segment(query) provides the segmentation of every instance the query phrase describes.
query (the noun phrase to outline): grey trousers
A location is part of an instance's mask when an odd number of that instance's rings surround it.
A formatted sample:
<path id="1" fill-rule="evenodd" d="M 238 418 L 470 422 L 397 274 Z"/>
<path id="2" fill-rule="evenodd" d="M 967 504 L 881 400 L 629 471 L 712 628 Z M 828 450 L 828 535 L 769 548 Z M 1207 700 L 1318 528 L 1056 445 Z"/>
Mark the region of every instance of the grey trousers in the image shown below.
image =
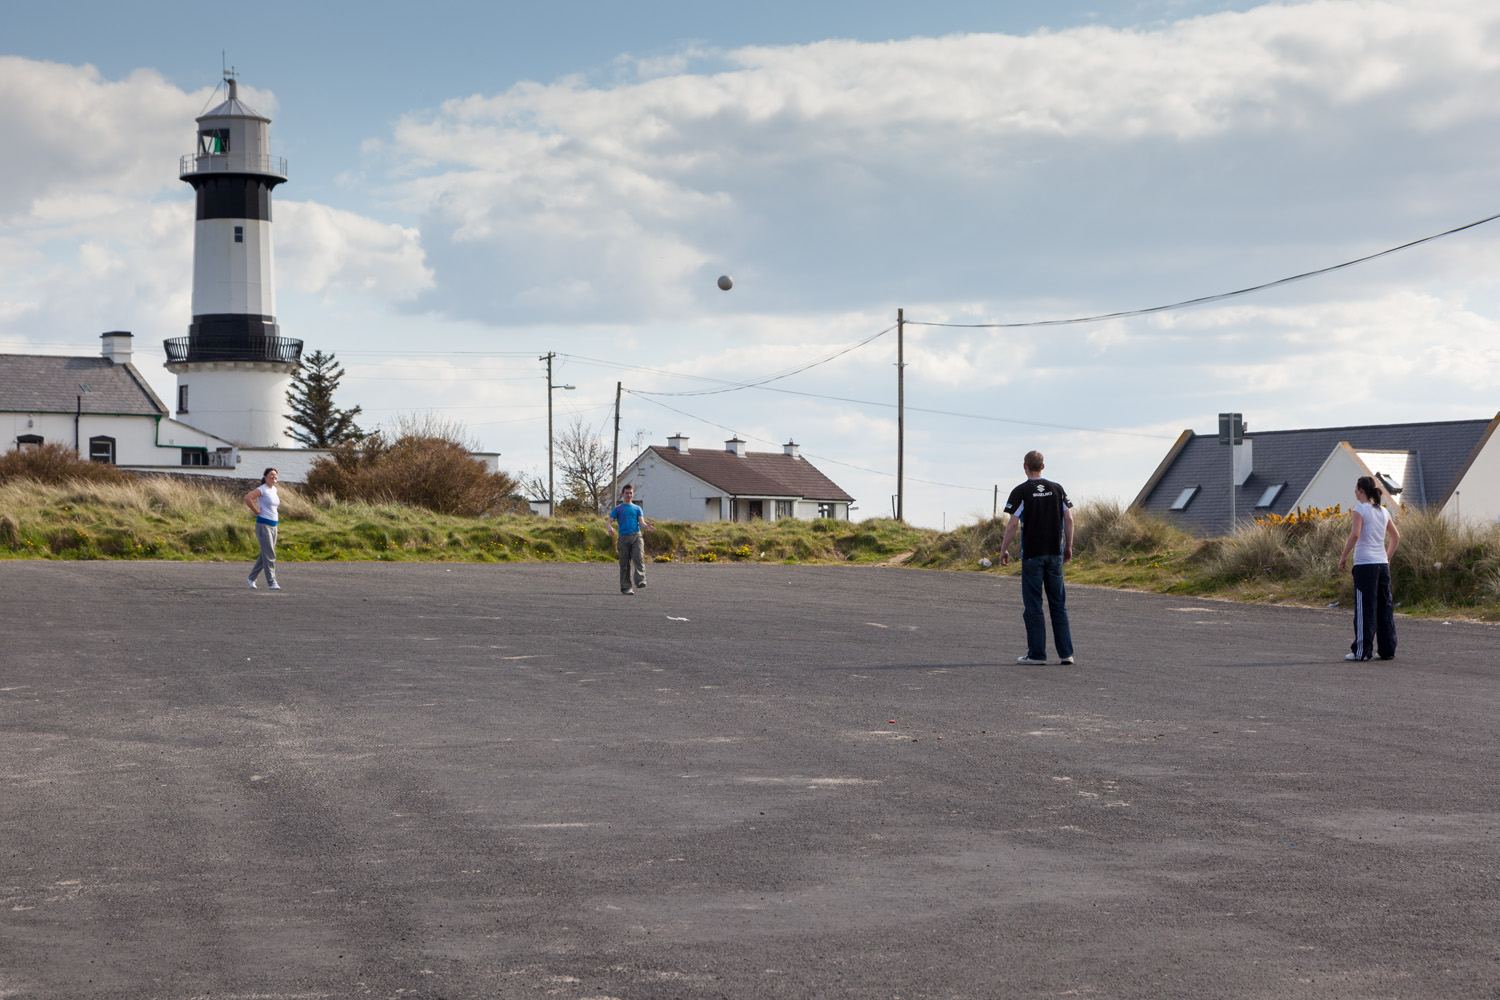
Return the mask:
<path id="1" fill-rule="evenodd" d="M 636 586 L 644 586 L 645 578 L 643 562 L 644 550 L 642 535 L 638 532 L 629 534 L 619 534 L 617 546 L 620 576 L 620 588 L 622 592 L 632 589 Z"/>
<path id="2" fill-rule="evenodd" d="M 255 526 L 257 540 L 259 544 L 259 555 L 249 575 L 249 580 L 254 581 L 257 575 L 264 570 L 267 584 L 276 585 L 275 566 L 276 557 L 275 550 L 279 526 L 264 524 L 257 522 Z"/>

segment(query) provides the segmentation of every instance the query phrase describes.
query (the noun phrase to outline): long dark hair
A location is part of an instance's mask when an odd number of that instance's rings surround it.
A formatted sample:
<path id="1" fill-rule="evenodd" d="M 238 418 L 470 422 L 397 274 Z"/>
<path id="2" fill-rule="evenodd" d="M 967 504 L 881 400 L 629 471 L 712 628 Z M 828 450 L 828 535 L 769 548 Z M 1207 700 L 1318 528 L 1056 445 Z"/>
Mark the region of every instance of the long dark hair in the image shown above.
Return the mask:
<path id="1" fill-rule="evenodd" d="M 1383 505 L 1382 498 L 1383 491 L 1373 476 L 1361 476 L 1356 483 L 1356 488 L 1363 492 L 1367 500 L 1372 506 L 1379 507 Z"/>
<path id="2" fill-rule="evenodd" d="M 279 471 L 273 467 L 268 467 L 263 472 L 261 484 L 265 485 L 266 478 L 270 473 Z"/>

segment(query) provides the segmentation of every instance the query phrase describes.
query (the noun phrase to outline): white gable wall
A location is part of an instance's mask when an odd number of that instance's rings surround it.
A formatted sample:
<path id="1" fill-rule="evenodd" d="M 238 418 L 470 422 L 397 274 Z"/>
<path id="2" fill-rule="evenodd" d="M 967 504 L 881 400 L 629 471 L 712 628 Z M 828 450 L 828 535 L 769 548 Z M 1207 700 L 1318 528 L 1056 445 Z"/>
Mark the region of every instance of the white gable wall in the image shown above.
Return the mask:
<path id="1" fill-rule="evenodd" d="M 1442 509 L 1444 513 L 1457 519 L 1472 523 L 1494 523 L 1500 520 L 1500 433 L 1494 433 L 1493 425 L 1478 453 Z"/>
<path id="2" fill-rule="evenodd" d="M 722 491 L 648 452 L 644 453 L 622 471 L 619 482 L 622 487 L 627 484 L 635 487 L 637 501 L 651 519 L 698 522 L 722 519 Z"/>
<path id="3" fill-rule="evenodd" d="M 1293 506 L 1306 509 L 1331 507 L 1337 505 L 1347 511 L 1355 505 L 1354 487 L 1357 480 L 1372 473 L 1347 442 L 1340 442 L 1333 450 Z"/>

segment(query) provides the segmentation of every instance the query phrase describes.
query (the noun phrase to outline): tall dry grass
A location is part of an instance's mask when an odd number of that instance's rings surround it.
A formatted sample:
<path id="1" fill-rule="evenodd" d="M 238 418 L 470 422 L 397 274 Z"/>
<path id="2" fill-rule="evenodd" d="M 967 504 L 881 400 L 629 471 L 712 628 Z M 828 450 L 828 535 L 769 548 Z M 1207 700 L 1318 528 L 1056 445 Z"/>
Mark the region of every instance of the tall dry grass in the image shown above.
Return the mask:
<path id="1" fill-rule="evenodd" d="M 1194 541 L 1192 537 L 1165 519 L 1142 510 L 1124 506 L 1116 498 L 1091 500 L 1079 506 L 1075 511 L 1074 550 L 1080 555 L 1087 554 L 1103 558 L 1115 558 L 1123 555 L 1175 551 L 1191 547 Z"/>

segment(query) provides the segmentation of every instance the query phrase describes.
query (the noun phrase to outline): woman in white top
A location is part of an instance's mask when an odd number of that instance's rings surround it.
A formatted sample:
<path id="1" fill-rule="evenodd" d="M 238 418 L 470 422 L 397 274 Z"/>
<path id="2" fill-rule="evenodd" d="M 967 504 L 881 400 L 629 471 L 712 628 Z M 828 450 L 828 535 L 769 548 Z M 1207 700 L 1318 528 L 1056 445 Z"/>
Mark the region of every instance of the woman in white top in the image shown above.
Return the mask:
<path id="1" fill-rule="evenodd" d="M 1382 660 L 1393 659 L 1396 649 L 1396 640 L 1389 560 L 1399 545 L 1400 535 L 1388 511 L 1382 504 L 1382 490 L 1372 476 L 1358 478 L 1355 489 L 1356 505 L 1351 512 L 1351 531 L 1338 564 L 1339 571 L 1343 571 L 1352 551 L 1355 594 L 1354 641 L 1346 660 L 1370 660 L 1373 646 Z"/>
<path id="2" fill-rule="evenodd" d="M 261 485 L 244 495 L 244 503 L 256 516 L 256 534 L 259 545 L 259 555 L 248 577 L 249 587 L 256 588 L 256 577 L 264 570 L 269 590 L 280 590 L 275 573 L 275 546 L 277 541 L 279 497 L 276 486 L 279 477 L 276 469 L 269 468 L 264 471 Z"/>

